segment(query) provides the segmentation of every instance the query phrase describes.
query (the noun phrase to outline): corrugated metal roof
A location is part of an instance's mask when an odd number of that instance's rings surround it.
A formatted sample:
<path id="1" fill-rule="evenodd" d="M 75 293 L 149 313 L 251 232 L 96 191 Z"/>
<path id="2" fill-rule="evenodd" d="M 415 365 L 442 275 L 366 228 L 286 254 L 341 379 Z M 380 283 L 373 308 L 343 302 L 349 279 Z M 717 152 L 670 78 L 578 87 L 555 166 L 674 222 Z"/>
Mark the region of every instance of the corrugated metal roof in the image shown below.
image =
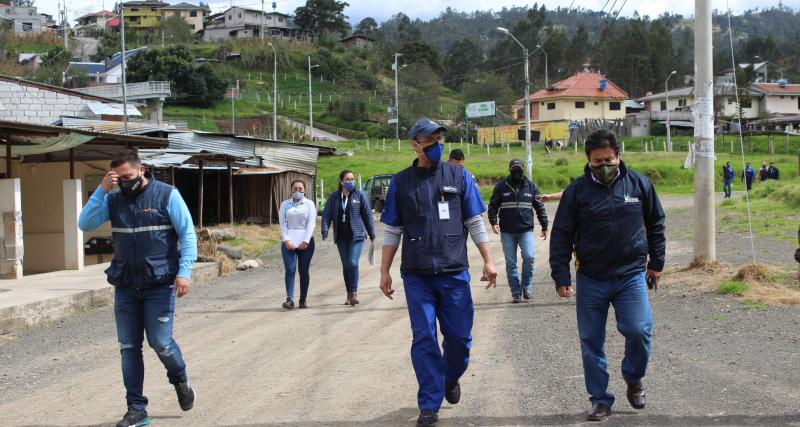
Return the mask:
<path id="1" fill-rule="evenodd" d="M 261 166 L 260 159 L 256 156 L 255 149 L 255 143 L 247 141 L 241 141 L 236 138 L 193 131 L 195 132 L 177 132 L 169 134 L 169 148 L 177 150 L 200 150 L 239 157 L 248 159 L 240 163 L 252 166 Z"/>
<path id="2" fill-rule="evenodd" d="M 87 106 L 93 114 L 100 116 L 101 115 L 123 116 L 124 114 L 123 104 L 117 104 L 94 102 L 87 102 Z M 143 116 L 133 104 L 127 103 L 127 116 Z"/>
<path id="3" fill-rule="evenodd" d="M 260 143 L 255 152 L 260 156 L 263 161 L 265 166 L 273 167 L 285 171 L 294 171 L 304 173 L 312 176 L 316 174 L 316 167 L 319 150 L 316 148 L 299 145 L 283 144 L 265 141 Z"/>
<path id="4" fill-rule="evenodd" d="M 120 134 L 124 134 L 124 123 L 119 121 L 113 121 L 97 120 L 69 117 L 62 117 L 59 122 L 64 128 L 79 129 L 90 131 Z M 166 124 L 134 122 L 128 121 L 128 134 L 137 135 L 145 135 L 160 132 L 172 131 L 176 129 L 176 125 Z"/>

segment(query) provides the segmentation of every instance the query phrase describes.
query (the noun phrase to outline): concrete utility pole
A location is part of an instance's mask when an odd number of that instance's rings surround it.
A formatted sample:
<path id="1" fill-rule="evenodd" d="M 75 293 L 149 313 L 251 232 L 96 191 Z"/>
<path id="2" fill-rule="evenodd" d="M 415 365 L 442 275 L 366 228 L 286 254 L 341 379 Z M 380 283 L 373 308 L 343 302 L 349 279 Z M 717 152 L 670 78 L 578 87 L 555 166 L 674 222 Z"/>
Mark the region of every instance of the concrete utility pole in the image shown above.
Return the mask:
<path id="1" fill-rule="evenodd" d="M 312 57 L 308 56 L 308 90 L 309 112 L 309 141 L 313 141 L 314 136 L 313 134 L 314 130 L 313 125 L 313 108 L 312 85 L 312 79 L 311 72 L 312 68 L 318 67 L 318 65 L 311 66 L 311 58 Z"/>
<path id="2" fill-rule="evenodd" d="M 123 109 L 123 118 L 124 134 L 128 135 L 128 125 L 127 102 L 126 77 L 126 65 L 125 30 L 124 9 L 124 5 L 120 3 L 120 23 L 121 45 L 121 71 L 122 83 Z"/>
<path id="3" fill-rule="evenodd" d="M 273 49 L 274 54 L 273 67 L 273 98 L 272 102 L 273 106 L 273 124 L 272 139 L 277 141 L 277 53 L 275 48 L 272 43 L 268 43 L 268 46 Z M 263 8 L 263 1 L 262 6 Z"/>
<path id="4" fill-rule="evenodd" d="M 261 3 L 261 22 L 260 33 L 260 37 L 263 41 L 264 37 L 265 20 L 264 9 L 264 0 L 262 0 Z"/>
<path id="5" fill-rule="evenodd" d="M 501 27 L 497 27 L 497 30 L 511 37 L 515 42 L 521 46 L 523 50 L 525 71 L 525 96 L 524 100 L 525 116 L 525 142 L 527 162 L 527 176 L 532 180 L 532 166 L 533 166 L 530 135 L 530 97 L 529 93 L 530 89 L 529 64 L 529 57 L 528 50 L 508 29 Z"/>
<path id="6" fill-rule="evenodd" d="M 667 145 L 667 149 L 671 152 L 672 150 L 670 120 L 669 95 L 668 92 L 668 82 L 671 77 L 678 72 L 674 69 L 669 75 L 665 81 L 665 85 L 666 107 L 667 114 L 666 123 Z"/>
<path id="7" fill-rule="evenodd" d="M 537 49 L 542 51 L 544 53 L 545 57 L 545 88 L 549 88 L 548 69 L 548 57 L 547 53 L 542 47 L 542 46 L 537 44 L 536 47 Z"/>
<path id="8" fill-rule="evenodd" d="M 695 0 L 695 80 L 694 137 L 696 149 L 696 162 L 694 184 L 695 217 L 694 222 L 694 261 L 708 262 L 716 260 L 715 229 L 714 162 L 713 89 L 712 27 L 710 0 Z"/>
<path id="9" fill-rule="evenodd" d="M 403 55 L 399 53 L 395 53 L 394 56 L 395 62 L 394 60 L 395 82 L 395 97 L 396 127 L 396 139 L 399 145 L 400 138 L 399 140 L 399 91 L 398 86 L 399 88 L 398 79 L 399 65 L 398 58 Z"/>
<path id="10" fill-rule="evenodd" d="M 235 127 L 236 123 L 235 108 L 235 101 L 236 99 L 239 95 L 239 81 L 237 78 L 235 90 L 232 88 L 231 98 L 232 106 L 232 134 L 235 135 L 236 133 Z"/>

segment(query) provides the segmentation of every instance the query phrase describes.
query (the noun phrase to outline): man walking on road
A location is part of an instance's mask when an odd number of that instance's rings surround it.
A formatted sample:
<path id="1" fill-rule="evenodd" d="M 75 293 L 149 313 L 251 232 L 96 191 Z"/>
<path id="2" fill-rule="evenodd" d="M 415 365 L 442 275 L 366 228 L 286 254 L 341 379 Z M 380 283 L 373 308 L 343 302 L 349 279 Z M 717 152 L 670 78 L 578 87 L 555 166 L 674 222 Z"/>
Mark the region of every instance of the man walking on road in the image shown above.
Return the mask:
<path id="1" fill-rule="evenodd" d="M 190 213 L 178 190 L 171 186 L 157 181 L 147 174 L 135 152 L 127 151 L 112 159 L 111 168 L 80 214 L 79 227 L 84 231 L 91 231 L 110 220 L 114 242 L 115 253 L 110 266 L 105 272 L 109 283 L 114 286 L 114 312 L 122 361 L 122 370 L 128 410 L 116 427 L 146 426 L 151 422 L 146 411 L 148 400 L 143 394 L 144 370 L 142 347 L 145 331 L 149 343 L 165 367 L 169 381 L 175 388 L 181 409 L 185 411 L 192 409 L 196 395 L 188 380 L 185 363 L 180 348 L 173 338 L 173 326 L 176 297 L 181 297 L 189 293 L 192 268 L 197 256 L 196 236 Z M 118 191 L 111 191 L 114 185 L 119 187 Z"/>
<path id="2" fill-rule="evenodd" d="M 583 176 L 571 183 L 565 191 L 556 214 L 550 242 L 550 264 L 558 295 L 567 298 L 573 294 L 570 263 L 574 247 L 577 256 L 576 299 L 577 323 L 579 332 L 586 388 L 593 406 L 587 415 L 589 421 L 601 421 L 610 414 L 615 397 L 607 391 L 609 378 L 604 348 L 607 316 L 610 303 L 614 306 L 618 330 L 625 338 L 625 356 L 622 362 L 622 374 L 627 386 L 627 397 L 632 407 L 639 409 L 645 408 L 645 392 L 642 383 L 648 363 L 653 320 L 647 292 L 648 287 L 657 288 L 665 260 L 665 216 L 653 186 L 647 178 L 627 168 L 619 158 L 619 145 L 615 134 L 607 130 L 597 130 L 587 137 L 585 149 L 589 162 Z"/>
<path id="3" fill-rule="evenodd" d="M 520 303 L 523 296 L 525 300 L 531 299 L 534 268 L 534 210 L 542 228 L 541 235 L 543 239 L 547 239 L 548 220 L 544 205 L 537 197 L 539 193 L 537 185 L 524 176 L 522 160 L 512 159 L 509 165 L 509 176 L 505 179 L 498 182 L 495 187 L 489 203 L 488 215 L 490 223 L 495 234 L 500 234 L 505 261 L 508 283 L 511 291 L 513 303 Z M 522 259 L 522 272 L 521 281 L 517 268 L 517 247 L 520 248 Z"/>
<path id="4" fill-rule="evenodd" d="M 467 369 L 472 339 L 474 308 L 471 295 L 465 229 L 469 232 L 484 261 L 482 281 L 488 281 L 488 288 L 495 285 L 497 273 L 493 264 L 482 216 L 486 209 L 476 185 L 465 169 L 443 161 L 443 133 L 447 129 L 424 117 L 416 122 L 410 131 L 412 148 L 418 156 L 411 166 L 395 175 L 390 184 L 381 221 L 385 224 L 382 257 L 380 287 L 385 296 L 392 299 L 393 292 L 390 268 L 402 239 L 401 276 L 404 286 L 413 336 L 411 356 L 419 387 L 417 399 L 420 411 L 417 426 L 435 426 L 443 399 L 454 405 L 459 402 L 461 393 L 459 379 Z M 443 336 L 442 351 L 437 340 L 437 318 Z"/>
<path id="5" fill-rule="evenodd" d="M 735 177 L 735 172 L 732 167 L 730 162 L 726 162 L 726 164 L 723 168 L 723 190 L 725 198 L 730 198 L 732 191 L 732 184 Z"/>
<path id="6" fill-rule="evenodd" d="M 751 191 L 753 182 L 754 182 L 756 173 L 752 167 L 750 162 L 747 162 L 744 170 L 742 173 L 742 181 L 744 181 L 746 185 L 746 191 Z"/>

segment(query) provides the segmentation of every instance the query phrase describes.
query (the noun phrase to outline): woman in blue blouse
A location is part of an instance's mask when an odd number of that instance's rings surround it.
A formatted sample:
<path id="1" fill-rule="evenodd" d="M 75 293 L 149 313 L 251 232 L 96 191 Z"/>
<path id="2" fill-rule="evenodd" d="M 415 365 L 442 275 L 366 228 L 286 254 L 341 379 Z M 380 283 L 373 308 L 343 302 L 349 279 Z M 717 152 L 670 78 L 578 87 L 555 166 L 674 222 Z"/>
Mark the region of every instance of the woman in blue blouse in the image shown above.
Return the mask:
<path id="1" fill-rule="evenodd" d="M 357 297 L 358 281 L 358 263 L 366 237 L 375 240 L 374 225 L 368 198 L 363 192 L 355 188 L 353 171 L 344 170 L 339 175 L 340 181 L 339 188 L 328 197 L 322 216 L 322 236 L 323 240 L 327 239 L 329 228 L 333 227 L 334 241 L 338 248 L 343 267 L 343 273 L 347 294 L 346 305 L 354 306 L 360 302 Z"/>

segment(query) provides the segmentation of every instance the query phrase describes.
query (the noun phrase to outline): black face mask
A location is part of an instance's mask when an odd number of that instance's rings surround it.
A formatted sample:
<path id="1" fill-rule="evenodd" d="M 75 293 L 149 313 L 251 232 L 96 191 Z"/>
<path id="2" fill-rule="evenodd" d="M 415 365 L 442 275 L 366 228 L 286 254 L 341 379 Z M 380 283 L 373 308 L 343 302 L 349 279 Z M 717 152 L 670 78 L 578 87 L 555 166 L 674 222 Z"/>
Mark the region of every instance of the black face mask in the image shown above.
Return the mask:
<path id="1" fill-rule="evenodd" d="M 120 180 L 118 184 L 123 195 L 130 198 L 136 198 L 143 190 L 143 180 L 141 174 L 135 178 L 130 180 Z"/>
<path id="2" fill-rule="evenodd" d="M 514 183 L 521 183 L 523 180 L 523 171 L 521 170 L 511 170 L 510 173 L 511 181 Z"/>

